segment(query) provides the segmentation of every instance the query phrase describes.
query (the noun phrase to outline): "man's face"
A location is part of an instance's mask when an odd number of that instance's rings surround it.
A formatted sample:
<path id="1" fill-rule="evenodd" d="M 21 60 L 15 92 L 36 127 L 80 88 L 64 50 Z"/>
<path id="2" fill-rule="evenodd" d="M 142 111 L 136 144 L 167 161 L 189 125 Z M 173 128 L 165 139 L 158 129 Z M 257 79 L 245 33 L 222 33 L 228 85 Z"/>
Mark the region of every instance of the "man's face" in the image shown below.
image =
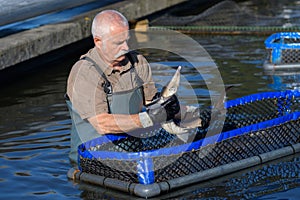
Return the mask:
<path id="1" fill-rule="evenodd" d="M 112 26 L 110 29 L 110 34 L 103 36 L 99 42 L 96 45 L 100 52 L 100 55 L 104 61 L 113 66 L 118 66 L 121 61 L 125 59 L 125 53 L 128 52 L 129 48 L 127 43 L 129 38 L 129 35 L 128 26 Z"/>

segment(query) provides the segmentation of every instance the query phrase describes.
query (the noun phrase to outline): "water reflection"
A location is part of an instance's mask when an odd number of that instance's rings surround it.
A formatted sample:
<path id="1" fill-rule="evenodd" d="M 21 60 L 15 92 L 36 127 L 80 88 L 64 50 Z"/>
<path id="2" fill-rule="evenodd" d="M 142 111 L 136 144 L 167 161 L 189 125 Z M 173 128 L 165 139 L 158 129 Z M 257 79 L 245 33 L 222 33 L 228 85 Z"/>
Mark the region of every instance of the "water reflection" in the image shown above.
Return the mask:
<path id="1" fill-rule="evenodd" d="M 270 84 L 268 85 L 271 89 L 276 91 L 291 90 L 300 90 L 300 71 L 295 71 L 288 70 L 284 71 L 267 71 L 263 72 L 268 76 L 269 81 L 270 79 Z"/>
<path id="2" fill-rule="evenodd" d="M 63 98 L 65 92 L 67 76 L 72 64 L 79 58 L 78 54 L 84 54 L 87 49 L 82 49 L 76 54 L 68 55 L 58 62 L 40 66 L 43 70 L 34 72 L 11 85 L 0 88 L 0 169 L 1 173 L 0 180 L 0 187 L 1 197 L 5 199 L 19 199 L 21 195 L 23 199 L 94 199 L 98 198 L 103 199 L 120 198 L 113 191 L 102 188 L 67 181 L 66 174 L 70 166 L 68 158 L 70 130 L 70 117 Z M 248 36 L 200 36 L 192 35 L 193 39 L 200 43 L 210 55 L 221 73 L 225 85 L 234 85 L 227 96 L 231 99 L 263 91 L 271 91 L 276 89 L 269 86 L 272 75 L 265 74 L 262 67 L 266 54 L 264 47 L 264 37 Z M 154 79 L 160 84 L 163 80 L 170 80 L 163 75 L 172 76 L 178 65 L 185 66 L 182 71 L 183 82 L 179 89 L 179 96 L 187 103 L 195 103 L 188 101 L 194 92 L 200 105 L 210 105 L 209 91 L 204 80 L 214 79 L 209 72 L 209 67 L 195 63 L 196 67 L 200 65 L 205 73 L 200 74 L 180 57 L 169 52 L 160 52 L 156 50 L 144 50 L 145 55 L 149 61 L 154 64 L 153 69 Z M 239 183 L 239 180 L 246 180 L 243 174 L 235 174 L 220 181 L 211 181 L 179 190 L 174 193 L 162 196 L 161 198 L 231 198 L 238 198 L 242 196 L 242 189 L 237 187 L 229 187 L 234 183 Z M 265 194 L 255 193 L 258 189 L 268 189 L 270 195 L 279 196 L 279 192 L 292 188 L 299 193 L 299 184 L 288 184 L 298 180 L 299 174 L 294 177 L 282 176 L 275 180 L 273 176 L 267 177 L 248 186 L 247 193 L 263 195 Z M 288 78 L 284 75 L 280 75 L 283 83 L 293 83 L 294 79 L 299 80 L 299 75 L 288 75 L 294 78 Z M 272 184 L 280 179 L 286 186 L 276 190 L 272 190 Z M 299 159 L 286 161 L 292 166 L 299 166 Z M 132 196 L 122 194 L 121 198 L 132 198 Z M 251 170 L 243 172 L 251 175 Z M 253 187 L 259 182 L 259 188 Z M 168 67 L 163 69 L 161 64 Z"/>

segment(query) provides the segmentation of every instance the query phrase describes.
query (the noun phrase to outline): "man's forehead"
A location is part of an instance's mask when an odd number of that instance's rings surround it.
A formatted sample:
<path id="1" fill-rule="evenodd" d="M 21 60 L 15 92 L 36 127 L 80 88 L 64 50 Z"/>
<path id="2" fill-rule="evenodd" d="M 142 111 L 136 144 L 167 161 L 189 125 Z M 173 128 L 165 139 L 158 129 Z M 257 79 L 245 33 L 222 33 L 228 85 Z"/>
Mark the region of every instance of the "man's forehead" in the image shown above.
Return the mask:
<path id="1" fill-rule="evenodd" d="M 109 29 L 109 32 L 112 34 L 117 34 L 127 32 L 129 31 L 129 27 L 128 26 L 120 25 L 111 25 Z"/>
<path id="2" fill-rule="evenodd" d="M 129 38 L 129 30 L 124 30 L 120 32 L 111 32 L 111 33 L 106 35 L 105 37 L 106 39 L 115 40 L 124 40 L 128 38 Z"/>

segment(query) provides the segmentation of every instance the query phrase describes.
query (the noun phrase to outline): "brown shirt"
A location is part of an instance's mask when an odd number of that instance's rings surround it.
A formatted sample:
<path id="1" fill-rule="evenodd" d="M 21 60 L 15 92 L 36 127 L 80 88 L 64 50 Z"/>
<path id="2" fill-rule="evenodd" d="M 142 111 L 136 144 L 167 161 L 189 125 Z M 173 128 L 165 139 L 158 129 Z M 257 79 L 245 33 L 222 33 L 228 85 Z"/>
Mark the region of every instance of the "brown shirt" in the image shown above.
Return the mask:
<path id="1" fill-rule="evenodd" d="M 102 85 L 104 83 L 104 79 L 90 61 L 82 59 L 77 62 L 73 66 L 68 79 L 67 89 L 67 93 L 74 107 L 80 115 L 82 119 L 86 119 L 95 115 L 108 112 L 108 106 L 106 98 L 106 94 Z M 140 86 L 140 80 L 143 81 L 144 102 L 151 100 L 157 91 L 152 78 L 151 68 L 146 60 L 142 55 L 135 53 L 131 53 L 134 63 L 135 73 L 132 73 L 131 64 L 128 59 L 125 60 L 121 71 L 114 71 L 113 68 L 109 67 L 103 63 L 95 47 L 86 54 L 81 57 L 87 56 L 94 60 L 99 66 L 111 84 L 113 92 L 119 92 L 131 90 Z"/>

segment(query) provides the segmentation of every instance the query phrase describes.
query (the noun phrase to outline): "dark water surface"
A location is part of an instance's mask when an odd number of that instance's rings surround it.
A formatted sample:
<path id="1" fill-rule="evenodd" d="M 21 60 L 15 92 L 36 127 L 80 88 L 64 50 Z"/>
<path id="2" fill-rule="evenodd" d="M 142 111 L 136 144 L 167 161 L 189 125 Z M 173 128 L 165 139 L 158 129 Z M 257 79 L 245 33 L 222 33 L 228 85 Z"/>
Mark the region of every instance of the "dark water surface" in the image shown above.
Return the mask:
<path id="1" fill-rule="evenodd" d="M 66 88 L 66 82 L 69 71 L 77 56 L 69 55 L 69 59 L 65 59 L 51 63 L 40 70 L 0 89 L 0 117 L 1 121 L 0 128 L 0 199 L 109 199 L 128 198 L 127 196 L 99 187 L 75 183 L 67 179 L 66 174 L 70 167 L 68 159 L 70 128 L 71 123 L 69 114 L 63 98 Z M 264 47 L 265 36 L 214 36 L 192 35 L 192 37 L 202 45 L 207 50 L 218 66 L 225 84 L 235 86 L 228 94 L 228 98 L 231 99 L 259 92 L 290 88 L 296 88 L 299 77 L 295 71 L 283 76 L 277 75 L 267 75 L 262 67 L 266 54 Z M 228 176 L 185 188 L 161 197 L 166 198 L 199 199 L 203 198 L 216 199 L 234 199 L 259 197 L 261 199 L 296 199 L 300 194 L 300 155 L 297 155 L 253 168 Z M 184 75 L 196 89 L 196 94 L 202 105 L 210 104 L 209 94 L 203 81 L 199 74 L 191 70 L 185 70 Z M 163 62 L 172 65 L 182 61 L 178 56 L 167 53 L 163 54 L 156 51 L 144 52 L 150 62 Z M 154 79 L 159 82 L 161 78 L 162 68 L 153 68 Z M 188 98 L 190 94 L 180 88 L 179 95 Z M 76 54 L 85 53 L 85 49 Z"/>

